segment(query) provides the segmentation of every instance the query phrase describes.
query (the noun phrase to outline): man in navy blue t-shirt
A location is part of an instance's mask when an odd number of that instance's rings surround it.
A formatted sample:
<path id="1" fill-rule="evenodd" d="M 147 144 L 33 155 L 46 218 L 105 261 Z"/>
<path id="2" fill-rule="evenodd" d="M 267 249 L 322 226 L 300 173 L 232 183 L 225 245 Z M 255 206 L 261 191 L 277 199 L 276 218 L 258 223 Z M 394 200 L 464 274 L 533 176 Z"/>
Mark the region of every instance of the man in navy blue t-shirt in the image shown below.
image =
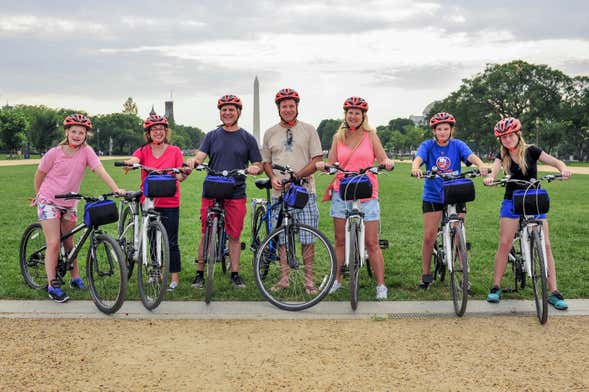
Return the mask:
<path id="1" fill-rule="evenodd" d="M 237 125 L 242 109 L 241 99 L 234 95 L 225 95 L 218 100 L 217 106 L 220 111 L 220 117 L 223 124 L 218 128 L 207 133 L 195 157 L 188 160 L 188 165 L 193 168 L 204 161 L 208 156 L 210 168 L 216 171 L 239 169 L 245 169 L 249 174 L 256 175 L 262 171 L 261 156 L 256 140 L 252 135 Z M 225 226 L 229 242 L 229 247 L 231 266 L 231 282 L 237 288 L 244 288 L 245 284 L 238 273 L 241 247 L 240 237 L 246 212 L 246 191 L 245 178 L 241 176 L 235 177 L 236 187 L 231 197 L 224 199 L 223 206 L 225 213 Z M 199 243 L 197 272 L 192 287 L 197 288 L 204 288 L 204 265 L 203 252 L 204 234 L 206 229 L 207 209 L 213 205 L 215 200 L 202 197 L 200 210 L 202 235 Z"/>

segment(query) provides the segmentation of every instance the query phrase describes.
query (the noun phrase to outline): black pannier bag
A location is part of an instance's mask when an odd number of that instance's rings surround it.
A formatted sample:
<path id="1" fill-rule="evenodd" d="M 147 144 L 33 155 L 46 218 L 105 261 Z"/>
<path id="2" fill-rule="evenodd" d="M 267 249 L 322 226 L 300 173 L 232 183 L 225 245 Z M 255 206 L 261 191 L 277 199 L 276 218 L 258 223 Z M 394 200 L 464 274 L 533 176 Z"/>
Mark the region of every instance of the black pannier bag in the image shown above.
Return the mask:
<path id="1" fill-rule="evenodd" d="M 302 186 L 292 184 L 288 189 L 285 194 L 285 200 L 287 205 L 296 209 L 303 209 L 306 205 L 309 199 L 309 195 L 307 189 Z"/>
<path id="2" fill-rule="evenodd" d="M 85 204 L 84 211 L 84 225 L 96 227 L 118 221 L 118 210 L 115 202 L 111 200 L 102 200 L 100 201 L 90 202 Z"/>
<path id="3" fill-rule="evenodd" d="M 148 175 L 145 180 L 143 187 L 143 192 L 145 196 L 150 198 L 163 197 L 173 197 L 176 193 L 176 179 L 174 176 L 165 174 L 167 175 Z"/>
<path id="4" fill-rule="evenodd" d="M 475 200 L 475 190 L 474 183 L 469 179 L 455 179 L 457 180 L 444 181 L 442 186 L 443 190 L 443 200 L 444 204 L 453 204 L 470 202 Z"/>
<path id="5" fill-rule="evenodd" d="M 520 215 L 539 215 L 548 213 L 550 204 L 549 196 L 546 190 L 542 189 L 531 189 L 527 190 L 515 190 L 512 195 L 513 207 L 513 213 Z"/>
<path id="6" fill-rule="evenodd" d="M 203 197 L 210 199 L 225 199 L 230 198 L 233 194 L 235 187 L 235 181 L 233 177 L 215 176 L 206 176 L 203 186 Z"/>
<path id="7" fill-rule="evenodd" d="M 340 196 L 342 200 L 354 200 L 372 198 L 373 189 L 372 184 L 369 178 L 365 175 L 360 176 L 346 177 L 341 180 L 339 190 Z"/>

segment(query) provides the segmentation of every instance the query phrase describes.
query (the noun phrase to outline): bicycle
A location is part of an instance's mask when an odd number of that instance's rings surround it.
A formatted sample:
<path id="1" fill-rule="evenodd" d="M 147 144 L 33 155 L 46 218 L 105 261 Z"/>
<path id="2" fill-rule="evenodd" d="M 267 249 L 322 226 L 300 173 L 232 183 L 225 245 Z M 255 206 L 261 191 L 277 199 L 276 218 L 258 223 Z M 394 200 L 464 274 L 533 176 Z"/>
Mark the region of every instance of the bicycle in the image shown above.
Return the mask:
<path id="1" fill-rule="evenodd" d="M 223 205 L 225 199 L 231 197 L 235 188 L 235 182 L 234 177 L 247 175 L 245 169 L 235 169 L 231 170 L 215 171 L 205 164 L 200 164 L 194 170 L 204 170 L 208 173 L 203 186 L 203 197 L 209 199 L 214 199 L 213 205 L 208 208 L 204 238 L 203 249 L 203 258 L 207 267 L 207 278 L 205 284 L 205 303 L 210 304 L 212 296 L 214 272 L 216 263 L 220 263 L 224 275 L 230 267 L 229 251 L 227 245 L 228 238 L 225 228 L 225 213 Z M 242 249 L 246 246 L 242 243 Z"/>
<path id="2" fill-rule="evenodd" d="M 56 279 L 51 283 L 53 287 L 59 287 L 64 284 L 67 272 L 73 270 L 73 262 L 88 239 L 89 243 L 86 266 L 86 276 L 90 293 L 93 301 L 98 309 L 105 314 L 112 314 L 119 310 L 125 299 L 127 288 L 127 272 L 121 249 L 117 241 L 99 228 L 102 225 L 116 222 L 118 218 L 115 202 L 108 199 L 113 193 L 105 194 L 98 197 L 87 196 L 77 193 L 55 195 L 55 198 L 72 199 L 84 199 L 86 202 L 84 210 L 84 221 L 76 226 L 72 231 L 60 236 L 60 249 L 57 256 Z M 45 252 L 47 248 L 46 240 L 40 223 L 36 222 L 28 226 L 23 233 L 19 250 L 19 261 L 22 275 L 28 286 L 34 289 L 47 289 L 47 277 L 45 267 Z M 82 236 L 69 252 L 64 248 L 63 241 L 80 232 Z"/>
<path id="3" fill-rule="evenodd" d="M 549 202 L 548 193 L 539 187 L 542 181 L 550 182 L 562 178 L 562 176 L 553 174 L 543 176 L 539 179 L 523 180 L 512 179 L 508 176 L 492 182 L 490 186 L 505 185 L 510 182 L 522 185 L 525 189 L 514 190 L 513 197 L 514 214 L 520 214 L 519 228 L 514 237 L 512 247 L 508 256 L 508 260 L 512 265 L 515 284 L 514 288 L 502 289 L 506 292 L 517 292 L 518 288 L 525 289 L 527 277 L 531 280 L 537 317 L 541 324 L 546 323 L 548 315 L 548 297 L 547 286 L 548 272 L 545 241 L 542 221 L 535 216 L 545 214 L 549 211 Z"/>
<path id="4" fill-rule="evenodd" d="M 348 271 L 350 288 L 350 304 L 352 309 L 356 311 L 358 304 L 359 280 L 359 272 L 363 265 L 367 265 L 368 276 L 372 276 L 372 270 L 366 261 L 368 260 L 367 253 L 365 247 L 365 233 L 364 214 L 360 207 L 360 199 L 372 198 L 372 184 L 366 173 L 370 172 L 377 175 L 379 171 L 384 169 L 384 165 L 373 166 L 354 171 L 345 170 L 339 166 L 337 162 L 330 166 L 326 165 L 326 169 L 331 176 L 341 171 L 345 176 L 340 183 L 340 197 L 346 202 L 352 202 L 351 208 L 347 208 L 346 212 L 345 233 L 345 249 L 344 264 L 342 267 Z M 380 239 L 379 244 L 381 247 L 385 244 Z M 388 247 L 388 240 L 386 244 Z"/>
<path id="5" fill-rule="evenodd" d="M 459 174 L 455 173 L 442 173 L 435 171 L 428 171 L 424 173 L 423 178 L 431 179 L 440 178 L 443 182 L 444 209 L 442 211 L 442 217 L 432 252 L 432 257 L 434 261 L 434 270 L 433 279 L 443 282 L 445 278 L 446 270 L 450 273 L 450 286 L 454 310 L 457 316 L 461 317 L 465 313 L 470 289 L 468 252 L 470 248 L 466 240 L 466 233 L 464 223 L 464 218 L 457 213 L 457 204 L 475 201 L 475 191 L 474 184 L 470 179 L 481 175 L 477 168 L 473 170 Z"/>
<path id="6" fill-rule="evenodd" d="M 176 178 L 168 173 L 181 173 L 181 168 L 173 168 L 155 169 L 137 163 L 128 165 L 124 162 L 114 162 L 115 167 L 125 167 L 131 170 L 143 169 L 147 172 L 142 191 L 130 192 L 121 197 L 119 212 L 118 240 L 123 250 L 128 269 L 128 278 L 131 278 L 135 263 L 141 263 L 137 271 L 138 287 L 141 300 L 146 309 L 152 310 L 158 307 L 166 293 L 169 271 L 169 245 L 167 233 L 160 219 L 160 214 L 154 208 L 154 197 L 173 197 L 176 192 Z M 140 201 L 143 194 L 145 197 L 142 208 Z"/>
<path id="7" fill-rule="evenodd" d="M 273 305 L 283 310 L 297 311 L 309 308 L 321 301 L 328 293 L 335 279 L 336 259 L 331 244 L 324 234 L 314 227 L 296 222 L 293 209 L 303 209 L 308 201 L 308 194 L 305 188 L 301 186 L 301 180 L 294 178 L 294 172 L 290 167 L 273 164 L 272 168 L 289 177 L 282 180 L 281 194 L 277 202 L 265 212 L 274 211 L 275 226 L 265 239 L 261 240 L 254 258 L 254 277 L 261 294 Z M 266 215 L 269 223 L 270 216 Z"/>

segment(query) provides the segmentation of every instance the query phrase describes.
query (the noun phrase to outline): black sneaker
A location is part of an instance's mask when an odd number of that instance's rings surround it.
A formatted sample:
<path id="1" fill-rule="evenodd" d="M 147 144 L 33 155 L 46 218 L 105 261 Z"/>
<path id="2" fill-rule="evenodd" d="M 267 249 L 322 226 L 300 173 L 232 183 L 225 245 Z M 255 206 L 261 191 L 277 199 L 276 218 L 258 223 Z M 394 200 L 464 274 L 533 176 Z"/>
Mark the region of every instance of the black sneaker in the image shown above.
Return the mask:
<path id="1" fill-rule="evenodd" d="M 197 273 L 191 285 L 192 288 L 195 288 L 200 289 L 204 287 L 204 275 L 200 274 Z"/>
<path id="2" fill-rule="evenodd" d="M 59 303 L 63 303 L 69 300 L 70 298 L 61 288 L 57 287 L 48 286 L 48 294 L 49 298 Z"/>
<path id="3" fill-rule="evenodd" d="M 241 289 L 246 287 L 246 286 L 241 278 L 239 274 L 236 274 L 231 276 L 231 282 L 234 286 L 236 288 Z"/>
<path id="4" fill-rule="evenodd" d="M 422 278 L 421 282 L 418 286 L 419 289 L 426 290 L 428 289 L 433 280 L 433 275 L 431 274 L 425 274 L 421 276 L 423 277 Z"/>

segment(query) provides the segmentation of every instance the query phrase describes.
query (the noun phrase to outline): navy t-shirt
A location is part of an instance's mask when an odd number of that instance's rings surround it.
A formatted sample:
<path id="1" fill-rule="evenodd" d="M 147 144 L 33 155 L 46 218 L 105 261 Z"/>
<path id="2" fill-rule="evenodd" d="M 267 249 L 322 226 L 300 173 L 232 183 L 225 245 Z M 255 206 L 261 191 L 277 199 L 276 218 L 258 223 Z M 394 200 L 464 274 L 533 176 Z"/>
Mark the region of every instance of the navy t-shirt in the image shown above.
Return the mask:
<path id="1" fill-rule="evenodd" d="M 511 161 L 508 174 L 512 175 L 510 179 L 529 180 L 532 178 L 537 178 L 537 163 L 539 158 L 543 151 L 543 150 L 534 145 L 528 145 L 525 151 L 525 157 L 527 170 L 526 171 L 526 175 L 523 174 L 519 165 L 512 160 Z M 526 185 L 508 182 L 505 190 L 504 199 L 512 199 L 513 191 L 519 189 L 527 189 Z M 496 156 L 496 159 L 502 159 L 500 151 Z"/>
<path id="2" fill-rule="evenodd" d="M 425 141 L 420 145 L 416 155 L 421 158 L 427 171 L 435 169 L 439 172 L 446 173 L 461 173 L 461 162 L 468 163 L 467 159 L 472 153 L 471 149 L 462 141 L 457 139 L 450 139 L 448 145 L 444 146 L 440 146 L 434 139 Z M 439 178 L 433 179 L 425 179 L 423 194 L 423 201 L 439 203 L 443 203 L 442 196 L 442 186 L 443 180 Z"/>
<path id="3" fill-rule="evenodd" d="M 207 133 L 199 148 L 199 150 L 209 156 L 208 166 L 216 171 L 239 169 L 246 169 L 250 163 L 261 162 L 262 159 L 257 142 L 253 136 L 245 130 L 241 128 L 236 131 L 226 131 L 222 126 Z M 235 179 L 237 186 L 231 199 L 240 199 L 246 197 L 246 192 L 245 177 L 238 175 Z"/>

